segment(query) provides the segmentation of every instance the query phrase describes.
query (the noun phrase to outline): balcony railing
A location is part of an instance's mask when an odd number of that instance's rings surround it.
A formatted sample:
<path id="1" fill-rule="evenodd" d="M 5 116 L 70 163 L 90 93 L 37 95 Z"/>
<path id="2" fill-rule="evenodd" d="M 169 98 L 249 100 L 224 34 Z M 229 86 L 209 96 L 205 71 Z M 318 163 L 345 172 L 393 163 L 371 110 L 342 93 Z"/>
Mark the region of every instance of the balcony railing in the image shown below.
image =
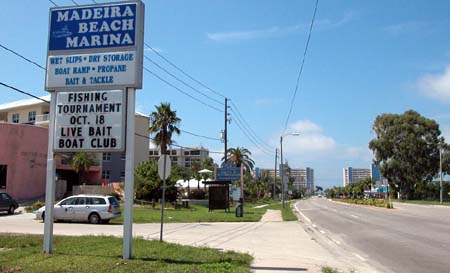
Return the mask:
<path id="1" fill-rule="evenodd" d="M 36 115 L 35 119 L 35 123 L 45 122 L 49 121 L 49 114 L 43 114 L 41 115 Z"/>

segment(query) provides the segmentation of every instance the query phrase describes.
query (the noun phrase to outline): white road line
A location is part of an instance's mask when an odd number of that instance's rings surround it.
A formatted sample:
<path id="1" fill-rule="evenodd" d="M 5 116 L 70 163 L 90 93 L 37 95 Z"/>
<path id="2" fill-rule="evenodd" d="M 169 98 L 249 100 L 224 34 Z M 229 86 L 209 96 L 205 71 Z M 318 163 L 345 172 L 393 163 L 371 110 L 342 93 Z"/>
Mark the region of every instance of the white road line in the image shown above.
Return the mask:
<path id="1" fill-rule="evenodd" d="M 366 259 L 356 253 L 353 253 L 354 255 L 355 256 L 361 260 L 361 261 L 365 262 L 366 260 Z"/>
<path id="2" fill-rule="evenodd" d="M 319 229 L 320 233 L 325 234 L 325 231 L 321 230 L 320 231 Z"/>
<path id="3" fill-rule="evenodd" d="M 352 217 L 357 218 L 361 218 L 359 216 L 351 214 Z"/>
<path id="4" fill-rule="evenodd" d="M 312 225 L 315 229 L 317 226 L 318 225 L 312 224 Z"/>
<path id="5" fill-rule="evenodd" d="M 333 240 L 336 244 L 340 245 L 341 243 L 339 241 L 335 240 Z"/>
<path id="6" fill-rule="evenodd" d="M 294 206 L 297 211 L 300 215 L 303 215 L 301 216 L 305 218 L 305 220 L 306 220 L 310 223 L 312 223 L 312 221 L 307 217 L 298 209 L 297 205 Z"/>

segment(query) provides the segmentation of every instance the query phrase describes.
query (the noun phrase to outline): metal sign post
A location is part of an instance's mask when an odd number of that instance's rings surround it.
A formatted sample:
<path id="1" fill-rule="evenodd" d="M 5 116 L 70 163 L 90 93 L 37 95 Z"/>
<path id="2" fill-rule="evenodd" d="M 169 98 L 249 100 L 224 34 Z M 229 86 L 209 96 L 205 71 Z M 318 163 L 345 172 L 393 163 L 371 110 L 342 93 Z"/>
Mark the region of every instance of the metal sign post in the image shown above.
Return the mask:
<path id="1" fill-rule="evenodd" d="M 168 155 L 164 154 L 159 158 L 158 163 L 158 173 L 160 177 L 163 181 L 162 193 L 161 212 L 161 218 L 160 237 L 160 241 L 163 241 L 163 227 L 164 219 L 165 201 L 165 197 L 166 179 L 169 177 L 171 168 L 171 163 L 170 158 Z"/>
<path id="2" fill-rule="evenodd" d="M 135 139 L 134 133 L 135 131 L 135 89 L 130 87 L 127 91 L 127 119 L 126 142 L 126 154 L 125 177 L 125 190 L 124 219 L 123 242 L 123 259 L 131 259 L 132 255 L 132 224 L 133 220 L 134 180 L 134 161 Z"/>
<path id="3" fill-rule="evenodd" d="M 44 235 L 44 253 L 48 254 L 52 254 L 53 224 L 53 205 L 55 201 L 55 168 L 53 148 L 51 144 L 53 143 L 54 135 L 55 108 L 56 102 L 56 95 L 53 91 L 51 94 L 49 125 L 49 131 L 47 159 L 47 165 L 46 188 L 45 202 Z"/>

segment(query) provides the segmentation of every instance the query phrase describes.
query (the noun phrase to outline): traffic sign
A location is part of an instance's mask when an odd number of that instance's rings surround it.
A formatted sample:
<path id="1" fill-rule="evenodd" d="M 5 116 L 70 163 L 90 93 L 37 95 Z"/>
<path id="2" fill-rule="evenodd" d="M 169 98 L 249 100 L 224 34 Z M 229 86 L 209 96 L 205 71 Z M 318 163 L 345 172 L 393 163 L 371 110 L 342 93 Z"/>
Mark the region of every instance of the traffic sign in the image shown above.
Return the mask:
<path id="1" fill-rule="evenodd" d="M 241 176 L 241 171 L 239 167 L 231 166 L 227 166 L 222 168 L 217 168 L 217 173 L 216 180 L 221 181 L 233 181 L 240 180 Z"/>
<path id="2" fill-rule="evenodd" d="M 158 161 L 158 173 L 161 179 L 166 179 L 169 177 L 171 168 L 171 161 L 169 156 L 167 155 L 161 155 Z"/>

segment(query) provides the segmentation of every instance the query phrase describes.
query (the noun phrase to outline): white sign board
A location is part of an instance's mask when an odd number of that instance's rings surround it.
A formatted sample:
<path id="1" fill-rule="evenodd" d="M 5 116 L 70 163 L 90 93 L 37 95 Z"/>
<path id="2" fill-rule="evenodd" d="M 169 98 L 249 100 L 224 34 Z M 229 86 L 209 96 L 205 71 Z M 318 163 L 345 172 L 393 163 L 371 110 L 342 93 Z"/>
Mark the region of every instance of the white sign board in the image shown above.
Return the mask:
<path id="1" fill-rule="evenodd" d="M 136 70 L 137 56 L 135 51 L 127 52 L 102 53 L 88 54 L 64 55 L 48 56 L 47 65 L 47 77 L 46 81 L 48 89 L 58 90 L 68 88 L 75 88 L 86 89 L 86 87 L 107 86 L 114 86 L 115 89 L 119 86 L 133 86 L 138 80 L 138 74 Z"/>
<path id="2" fill-rule="evenodd" d="M 52 91 L 103 90 L 125 88 L 142 89 L 144 10 L 144 4 L 140 1 L 126 1 L 121 2 L 94 4 L 71 7 L 53 7 L 50 10 L 46 77 L 45 90 Z"/>
<path id="3" fill-rule="evenodd" d="M 87 151 L 93 152 L 123 151 L 125 147 L 124 137 L 125 129 L 124 125 L 126 108 L 125 103 L 124 90 L 111 90 L 109 91 L 77 91 L 69 92 L 63 91 L 57 92 L 55 116 L 55 126 L 54 151 L 66 152 Z"/>

